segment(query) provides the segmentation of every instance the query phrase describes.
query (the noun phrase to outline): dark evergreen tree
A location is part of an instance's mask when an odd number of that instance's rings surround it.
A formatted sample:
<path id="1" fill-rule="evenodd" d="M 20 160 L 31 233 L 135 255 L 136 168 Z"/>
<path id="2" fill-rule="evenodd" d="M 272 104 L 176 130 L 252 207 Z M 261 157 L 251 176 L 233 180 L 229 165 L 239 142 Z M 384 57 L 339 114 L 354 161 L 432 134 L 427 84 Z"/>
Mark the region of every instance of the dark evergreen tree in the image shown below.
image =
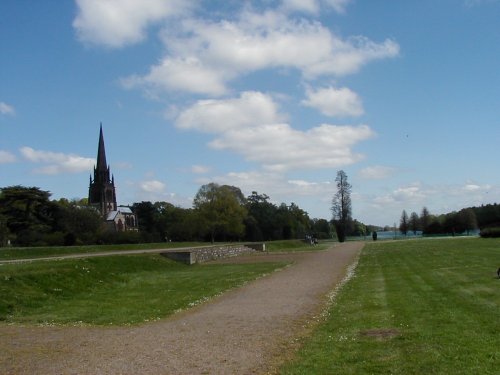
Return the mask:
<path id="1" fill-rule="evenodd" d="M 406 236 L 408 232 L 409 228 L 409 220 L 408 215 L 404 209 L 403 211 L 400 220 L 400 224 L 399 229 L 402 234 Z"/>
<path id="2" fill-rule="evenodd" d="M 416 212 L 412 212 L 410 215 L 409 222 L 409 228 L 413 233 L 415 236 L 417 233 L 417 232 L 420 228 L 420 220 L 418 215 Z"/>
<path id="3" fill-rule="evenodd" d="M 336 181 L 337 191 L 332 200 L 332 205 L 331 209 L 333 214 L 333 220 L 339 242 L 344 242 L 346 238 L 347 225 L 351 217 L 351 194 L 352 186 L 349 184 L 346 173 L 342 170 L 337 172 Z"/>

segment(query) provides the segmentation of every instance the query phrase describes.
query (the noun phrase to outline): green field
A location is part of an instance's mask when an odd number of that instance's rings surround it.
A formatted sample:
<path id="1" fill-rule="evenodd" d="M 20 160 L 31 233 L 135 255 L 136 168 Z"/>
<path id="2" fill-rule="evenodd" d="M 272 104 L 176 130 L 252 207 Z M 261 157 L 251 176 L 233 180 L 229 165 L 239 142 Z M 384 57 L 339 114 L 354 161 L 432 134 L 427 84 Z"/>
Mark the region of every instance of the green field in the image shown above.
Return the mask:
<path id="1" fill-rule="evenodd" d="M 371 243 L 365 247 L 354 276 L 342 289 L 330 309 L 324 322 L 317 327 L 310 339 L 306 340 L 296 359 L 280 369 L 283 374 L 500 374 L 500 281 L 496 276 L 496 271 L 500 264 L 500 240 L 476 239 L 444 239 Z"/>
<path id="2" fill-rule="evenodd" d="M 266 242 L 266 251 L 273 252 L 284 252 L 307 251 L 312 251 L 325 250 L 329 248 L 336 243 L 332 241 L 321 241 L 319 244 L 312 246 L 308 243 L 302 240 L 282 240 L 280 241 L 274 241 Z"/>
<path id="3" fill-rule="evenodd" d="M 198 265 L 190 266 L 174 262 L 159 255 L 130 255 L 126 256 L 112 256 L 74 260 L 42 261 L 29 263 L 0 265 L 0 323 L 59 324 L 126 325 L 161 319 L 179 310 L 193 306 L 227 290 L 236 287 L 285 265 L 281 263 L 207 265 Z"/>
<path id="4" fill-rule="evenodd" d="M 161 249 L 201 246 L 206 246 L 208 243 L 200 242 L 165 242 L 161 243 L 130 244 L 112 245 L 100 245 L 78 246 L 71 246 L 35 247 L 30 247 L 22 248 L 14 247 L 0 248 L 0 261 L 4 260 L 21 259 L 26 259 L 68 255 L 73 254 L 85 254 L 101 252 L 116 251 L 138 250 Z"/>
<path id="5" fill-rule="evenodd" d="M 20 248 L 14 247 L 0 248 L 0 261 L 4 260 L 25 259 L 62 256 L 74 254 L 88 254 L 102 252 L 139 250 L 160 249 L 182 248 L 204 246 L 212 246 L 212 243 L 202 242 L 164 242 L 162 243 L 127 244 L 115 245 L 92 245 L 88 246 L 32 247 Z M 274 241 L 266 242 L 266 250 L 271 252 L 288 251 L 300 251 L 323 250 L 331 246 L 333 242 L 326 242 L 322 241 L 319 245 L 313 247 L 301 240 L 284 240 L 282 241 Z"/>

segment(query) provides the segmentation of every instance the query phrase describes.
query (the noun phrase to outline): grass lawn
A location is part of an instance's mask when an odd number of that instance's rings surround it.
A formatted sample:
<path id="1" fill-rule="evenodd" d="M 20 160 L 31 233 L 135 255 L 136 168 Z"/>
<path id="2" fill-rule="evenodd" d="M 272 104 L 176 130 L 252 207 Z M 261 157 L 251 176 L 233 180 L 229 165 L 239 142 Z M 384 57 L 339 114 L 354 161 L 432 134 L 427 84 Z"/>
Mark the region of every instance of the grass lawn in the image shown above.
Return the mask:
<path id="1" fill-rule="evenodd" d="M 364 249 L 354 276 L 342 289 L 330 309 L 326 320 L 317 327 L 312 337 L 306 341 L 294 361 L 285 365 L 281 370 L 283 374 L 498 374 L 500 370 L 500 280 L 496 278 L 496 271 L 500 264 L 500 239 L 452 239 L 399 241 L 368 244 Z"/>
<path id="2" fill-rule="evenodd" d="M 322 241 L 314 247 L 302 240 L 282 240 L 280 241 L 272 241 L 266 242 L 266 251 L 273 252 L 279 252 L 302 251 L 309 251 L 324 250 L 329 248 L 334 245 L 335 242 L 331 241 Z"/>
<path id="3" fill-rule="evenodd" d="M 0 265 L 0 320 L 5 323 L 123 325 L 134 324 L 164 318 L 179 309 L 187 308 L 227 290 L 241 285 L 264 274 L 284 266 L 280 263 L 210 265 L 210 264 L 189 266 L 175 262 L 158 255 L 130 255 L 92 258 L 75 260 L 46 261 L 23 264 L 8 264 Z"/>
<path id="4" fill-rule="evenodd" d="M 162 249 L 203 246 L 212 246 L 212 243 L 202 242 L 164 242 L 162 243 L 127 244 L 115 245 L 104 245 L 72 246 L 34 247 L 18 248 L 14 247 L 4 248 L 0 248 L 0 260 L 27 259 L 76 254 L 82 254 L 102 252 L 136 250 Z M 323 250 L 328 248 L 333 245 L 333 241 L 321 241 L 320 244 L 313 247 L 301 240 L 284 240 L 282 241 L 274 241 L 266 242 L 266 250 L 271 252 L 284 251 L 300 251 Z"/>
<path id="5" fill-rule="evenodd" d="M 162 243 L 127 244 L 117 245 L 100 245 L 78 246 L 72 246 L 34 247 L 18 248 L 14 247 L 4 248 L 0 248 L 0 260 L 23 259 L 37 258 L 55 256 L 61 255 L 78 254 L 115 251 L 158 249 L 178 248 L 183 247 L 205 246 L 210 245 L 204 242 L 166 242 Z"/>

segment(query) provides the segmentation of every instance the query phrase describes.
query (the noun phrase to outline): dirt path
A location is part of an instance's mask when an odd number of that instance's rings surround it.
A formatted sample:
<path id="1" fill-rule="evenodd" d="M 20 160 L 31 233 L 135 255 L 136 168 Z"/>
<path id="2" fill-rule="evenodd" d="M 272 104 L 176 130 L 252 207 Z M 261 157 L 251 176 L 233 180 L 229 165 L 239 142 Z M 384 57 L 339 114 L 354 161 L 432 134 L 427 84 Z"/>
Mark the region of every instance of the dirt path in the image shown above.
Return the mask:
<path id="1" fill-rule="evenodd" d="M 161 321 L 136 327 L 102 328 L 76 327 L 36 327 L 0 326 L 0 373 L 5 374 L 260 374 L 268 372 L 293 349 L 295 340 L 305 333 L 304 325 L 321 309 L 326 294 L 343 278 L 346 268 L 355 258 L 362 247 L 363 243 L 346 243 L 325 251 L 289 255 L 262 255 L 263 259 L 282 258 L 293 259 L 297 262 L 292 266 L 227 293 L 211 302 Z"/>

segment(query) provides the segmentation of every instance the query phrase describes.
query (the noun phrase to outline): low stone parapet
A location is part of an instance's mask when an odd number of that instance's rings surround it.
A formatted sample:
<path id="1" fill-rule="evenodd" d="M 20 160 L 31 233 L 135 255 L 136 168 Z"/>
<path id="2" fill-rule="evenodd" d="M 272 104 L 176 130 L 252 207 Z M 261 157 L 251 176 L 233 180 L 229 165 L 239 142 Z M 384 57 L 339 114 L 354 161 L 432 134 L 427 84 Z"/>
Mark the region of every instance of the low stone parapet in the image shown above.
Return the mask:
<path id="1" fill-rule="evenodd" d="M 260 248 L 255 243 L 249 246 L 245 245 L 230 245 L 212 246 L 193 248 L 189 248 L 173 251 L 166 251 L 160 254 L 170 259 L 188 264 L 202 263 L 208 261 L 248 254 L 254 253 L 257 251 L 264 251 L 260 249 L 265 249 L 265 245 L 261 244 Z"/>
<path id="2" fill-rule="evenodd" d="M 266 247 L 265 243 L 248 243 L 244 245 L 244 246 L 248 247 L 257 251 L 262 251 L 260 252 L 266 251 Z"/>

